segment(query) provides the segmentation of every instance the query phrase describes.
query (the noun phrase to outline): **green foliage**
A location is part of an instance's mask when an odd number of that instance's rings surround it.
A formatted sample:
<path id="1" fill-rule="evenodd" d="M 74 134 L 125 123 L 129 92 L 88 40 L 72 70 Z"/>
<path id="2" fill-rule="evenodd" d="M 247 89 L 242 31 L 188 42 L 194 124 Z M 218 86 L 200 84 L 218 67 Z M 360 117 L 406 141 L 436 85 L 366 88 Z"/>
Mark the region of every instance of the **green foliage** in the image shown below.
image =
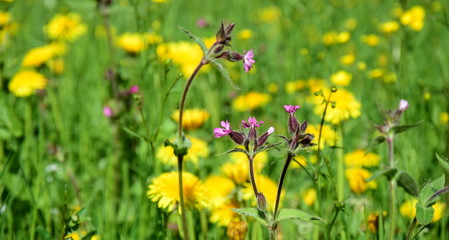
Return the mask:
<path id="1" fill-rule="evenodd" d="M 309 214 L 303 211 L 296 209 L 291 209 L 283 208 L 285 209 L 281 209 L 275 221 L 275 223 L 280 222 L 286 220 L 292 220 L 311 221 L 315 220 L 320 221 L 325 224 L 327 223 L 321 218 L 316 216 L 314 216 Z"/>
<path id="2" fill-rule="evenodd" d="M 419 189 L 418 184 L 417 184 L 415 179 L 409 174 L 407 172 L 403 172 L 403 171 L 398 174 L 397 181 L 398 186 L 402 187 L 406 192 L 413 196 L 418 197 L 419 195 Z"/>
<path id="3" fill-rule="evenodd" d="M 430 223 L 433 217 L 434 209 L 433 211 L 432 205 L 435 203 L 436 199 L 432 197 L 436 192 L 444 187 L 445 178 L 443 174 L 442 176 L 427 184 L 422 188 L 418 199 L 420 199 L 416 205 L 416 218 L 419 224 L 426 225 Z"/>

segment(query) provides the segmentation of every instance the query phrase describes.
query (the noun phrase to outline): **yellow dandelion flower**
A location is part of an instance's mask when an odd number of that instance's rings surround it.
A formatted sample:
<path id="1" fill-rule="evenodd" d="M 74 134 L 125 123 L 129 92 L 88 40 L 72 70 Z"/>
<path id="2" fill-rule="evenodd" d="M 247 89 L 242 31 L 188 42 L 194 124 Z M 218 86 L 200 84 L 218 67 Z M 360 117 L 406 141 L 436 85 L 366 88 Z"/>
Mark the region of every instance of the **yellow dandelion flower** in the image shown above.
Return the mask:
<path id="1" fill-rule="evenodd" d="M 27 67 L 35 67 L 39 66 L 48 61 L 54 57 L 61 54 L 65 51 L 65 49 L 64 45 L 55 43 L 54 43 L 43 46 L 34 48 L 27 52 L 22 62 L 22 66 Z"/>
<path id="2" fill-rule="evenodd" d="M 332 31 L 330 32 L 328 32 L 323 35 L 322 40 L 325 45 L 331 45 L 337 42 L 338 40 L 338 34 L 336 32 Z"/>
<path id="3" fill-rule="evenodd" d="M 136 33 L 125 33 L 118 37 L 117 44 L 118 46 L 129 53 L 135 54 L 141 52 L 145 47 L 145 42 L 144 38 L 142 34 Z"/>
<path id="4" fill-rule="evenodd" d="M 37 90 L 44 90 L 47 84 L 47 79 L 41 74 L 35 71 L 31 70 L 24 70 L 14 75 L 11 81 L 8 86 L 8 88 L 12 93 L 18 97 L 26 97 L 31 95 Z"/>
<path id="5" fill-rule="evenodd" d="M 145 33 L 144 36 L 143 36 L 147 43 L 151 45 L 155 44 L 159 44 L 159 43 L 163 42 L 163 40 L 162 36 L 159 35 L 155 33 Z"/>
<path id="6" fill-rule="evenodd" d="M 278 92 L 279 88 L 278 84 L 274 83 L 270 83 L 268 86 L 268 90 L 270 93 L 274 93 Z"/>
<path id="7" fill-rule="evenodd" d="M 153 179 L 151 184 L 148 187 L 147 195 L 149 199 L 153 202 L 158 202 L 158 207 L 161 208 L 167 209 L 170 211 L 174 209 L 177 205 L 180 200 L 179 191 L 178 172 L 170 172 L 168 173 L 164 173 L 157 177 Z M 203 184 L 196 176 L 192 174 L 187 172 L 183 172 L 182 174 L 184 201 L 186 207 L 194 207 L 201 208 L 207 205 L 207 198 L 205 197 Z"/>
<path id="8" fill-rule="evenodd" d="M 413 30 L 416 31 L 420 31 L 424 26 L 425 11 L 423 7 L 421 6 L 414 6 L 411 8 L 403 13 L 400 19 L 401 23 L 409 27 Z"/>
<path id="9" fill-rule="evenodd" d="M 243 112 L 244 111 L 250 111 L 265 105 L 271 100 L 270 96 L 267 94 L 255 92 L 250 92 L 247 94 L 238 96 L 233 102 L 233 107 L 235 110 Z"/>
<path id="10" fill-rule="evenodd" d="M 440 123 L 443 124 L 448 124 L 449 122 L 449 113 L 447 112 L 441 112 L 440 115 Z"/>
<path id="11" fill-rule="evenodd" d="M 357 27 L 357 20 L 353 18 L 349 18 L 351 19 L 347 19 L 345 22 L 345 26 L 348 30 L 352 31 L 353 30 Z"/>
<path id="12" fill-rule="evenodd" d="M 364 71 L 366 68 L 366 63 L 364 62 L 358 62 L 357 67 L 360 71 Z"/>
<path id="13" fill-rule="evenodd" d="M 356 194 L 360 194 L 366 191 L 368 188 L 373 189 L 377 187 L 377 183 L 374 181 L 366 182 L 367 179 L 371 177 L 371 173 L 367 170 L 362 168 L 357 167 L 353 167 L 346 170 L 345 174 L 346 174 L 347 181 L 348 180 L 351 191 L 355 193 Z"/>
<path id="14" fill-rule="evenodd" d="M 399 23 L 395 21 L 388 21 L 390 22 L 385 22 L 380 25 L 380 29 L 383 33 L 388 34 L 394 33 L 395 32 L 399 30 Z"/>
<path id="15" fill-rule="evenodd" d="M 367 153 L 363 150 L 356 150 L 352 152 L 347 154 L 346 154 L 344 158 L 346 166 L 351 167 L 371 167 L 378 166 L 380 161 L 380 156 L 374 153 Z"/>
<path id="16" fill-rule="evenodd" d="M 265 197 L 267 202 L 267 208 L 271 210 L 274 210 L 276 199 L 277 187 L 277 183 L 268 177 L 261 175 L 256 175 L 255 178 L 258 190 L 260 193 L 264 194 Z M 254 196 L 254 192 L 252 187 L 250 183 L 248 182 L 244 185 L 245 187 L 243 190 L 243 197 L 246 201 L 251 199 L 254 205 L 256 205 L 256 200 Z M 281 195 L 281 202 L 284 197 L 285 193 L 285 190 L 282 190 Z"/>
<path id="17" fill-rule="evenodd" d="M 64 238 L 64 240 L 81 240 L 80 236 L 78 235 L 80 234 L 73 232 L 75 233 L 72 233 L 68 235 L 67 234 Z"/>
<path id="18" fill-rule="evenodd" d="M 348 72 L 342 70 L 335 73 L 330 76 L 330 79 L 332 83 L 338 86 L 348 86 L 352 79 L 352 74 Z"/>
<path id="19" fill-rule="evenodd" d="M 63 73 L 65 64 L 64 65 L 64 60 L 61 58 L 56 58 L 58 59 L 53 59 L 48 62 L 48 65 L 50 69 L 53 73 L 58 75 Z"/>
<path id="20" fill-rule="evenodd" d="M 298 81 L 291 81 L 286 83 L 285 88 L 286 92 L 290 94 L 295 92 L 300 91 L 306 88 L 307 84 L 305 81 L 301 80 L 296 80 Z"/>
<path id="21" fill-rule="evenodd" d="M 203 52 L 199 46 L 193 43 L 189 42 L 182 41 L 180 42 L 170 42 L 159 44 L 156 49 L 156 53 L 161 61 L 166 61 L 164 60 L 170 59 L 176 64 L 180 67 L 181 71 L 185 77 L 189 77 L 193 72 L 201 60 L 203 56 Z M 204 66 L 200 72 L 208 71 L 208 66 Z"/>
<path id="22" fill-rule="evenodd" d="M 348 66 L 353 64 L 355 62 L 356 58 L 356 56 L 354 54 L 350 53 L 345 55 L 340 58 L 340 62 L 344 65 Z"/>
<path id="23" fill-rule="evenodd" d="M 328 108 L 326 113 L 325 120 L 334 124 L 338 124 L 347 119 L 352 118 L 358 118 L 360 115 L 361 103 L 355 99 L 354 95 L 348 91 L 341 89 L 337 89 L 339 90 L 332 94 L 330 101 L 335 101 L 335 108 L 329 107 Z M 315 113 L 321 116 L 324 110 L 325 106 L 322 102 L 322 99 L 319 97 L 314 97 L 316 105 L 315 109 Z M 324 94 L 327 96 L 330 94 L 326 93 Z"/>
<path id="24" fill-rule="evenodd" d="M 368 76 L 369 78 L 378 79 L 384 76 L 385 72 L 383 69 L 374 69 L 368 72 Z"/>
<path id="25" fill-rule="evenodd" d="M 431 94 L 430 93 L 426 91 L 423 95 L 423 99 L 426 101 L 429 101 L 431 98 Z"/>
<path id="26" fill-rule="evenodd" d="M 165 0 L 151 0 L 152 2 L 157 3 L 166 3 L 169 1 Z"/>
<path id="27" fill-rule="evenodd" d="M 240 208 L 239 207 L 239 205 L 235 203 L 231 202 L 224 204 L 214 208 L 211 211 L 210 222 L 215 223 L 219 226 L 227 226 L 234 220 L 239 218 L 239 215 L 235 212 L 230 209 Z"/>
<path id="28" fill-rule="evenodd" d="M 314 204 L 317 198 L 317 193 L 315 189 L 313 188 L 308 188 L 302 195 L 303 201 L 306 205 L 310 207 L 311 206 Z"/>
<path id="29" fill-rule="evenodd" d="M 370 232 L 376 233 L 378 231 L 379 219 L 379 214 L 377 213 L 372 213 L 367 216 L 367 218 L 368 228 Z"/>
<path id="30" fill-rule="evenodd" d="M 368 34 L 370 35 L 365 35 L 361 37 L 363 43 L 367 44 L 369 46 L 374 47 L 378 45 L 380 41 L 379 37 L 377 35 L 373 34 Z"/>
<path id="31" fill-rule="evenodd" d="M 324 79 L 310 78 L 312 79 L 308 79 L 307 84 L 312 94 L 320 90 L 327 88 L 328 86 L 325 80 Z"/>
<path id="32" fill-rule="evenodd" d="M 337 137 L 337 133 L 334 131 L 330 125 L 324 124 L 322 128 L 320 144 L 320 148 L 321 150 L 325 148 L 325 144 L 327 146 L 335 146 Z M 317 144 L 318 144 L 319 132 L 320 125 L 309 125 L 308 124 L 307 133 L 313 134 L 315 137 L 312 143 Z M 318 149 L 318 145 L 311 147 L 315 150 Z"/>
<path id="33" fill-rule="evenodd" d="M 345 31 L 346 32 L 342 32 L 337 35 L 337 41 L 340 43 L 345 43 L 349 41 L 351 37 L 350 33 Z"/>
<path id="34" fill-rule="evenodd" d="M 404 202 L 399 208 L 399 211 L 401 215 L 407 218 L 412 219 L 416 216 L 416 210 L 415 205 L 417 204 L 418 200 L 413 198 Z"/>
<path id="35" fill-rule="evenodd" d="M 235 220 L 233 220 L 229 225 L 226 233 L 229 240 L 241 240 L 245 239 L 246 233 L 248 229 L 247 222 L 239 219 Z"/>
<path id="36" fill-rule="evenodd" d="M 200 158 L 204 158 L 209 155 L 209 151 L 207 143 L 197 138 L 192 137 L 188 137 L 188 140 L 192 143 L 188 150 L 187 155 L 183 159 L 187 161 L 192 161 L 196 166 Z M 177 158 L 174 154 L 174 149 L 170 146 L 163 146 L 158 149 L 156 156 L 161 162 L 173 166 L 177 166 Z"/>
<path id="37" fill-rule="evenodd" d="M 11 16 L 9 12 L 6 12 L 0 11 L 0 26 L 5 26 L 10 23 L 11 19 Z"/>
<path id="38" fill-rule="evenodd" d="M 86 25 L 81 22 L 81 18 L 78 14 L 70 13 L 65 15 L 59 14 L 55 15 L 50 21 L 44 28 L 45 33 L 46 32 L 50 39 L 64 40 L 73 41 L 86 32 Z"/>
<path id="39" fill-rule="evenodd" d="M 231 160 L 230 162 L 226 163 L 221 167 L 221 171 L 229 178 L 233 180 L 236 184 L 242 184 L 248 181 L 249 177 L 249 165 L 248 160 L 245 154 L 240 152 L 235 152 L 230 154 Z M 265 152 L 261 152 L 256 155 L 253 161 L 254 161 L 254 172 L 260 172 L 263 168 L 268 158 L 268 154 Z"/>
<path id="40" fill-rule="evenodd" d="M 251 30 L 247 29 L 244 29 L 240 31 L 237 35 L 238 38 L 242 40 L 246 40 L 250 39 L 253 35 L 253 32 Z"/>
<path id="41" fill-rule="evenodd" d="M 446 205 L 445 203 L 437 202 L 431 207 L 434 209 L 434 216 L 433 214 L 432 222 L 436 222 L 440 220 L 446 213 L 445 211 L 446 209 Z"/>
<path id="42" fill-rule="evenodd" d="M 184 129 L 191 130 L 196 129 L 200 127 L 204 124 L 204 122 L 208 120 L 210 115 L 206 110 L 198 109 L 185 109 L 183 115 L 183 124 L 182 124 Z M 177 110 L 173 112 L 172 117 L 173 120 L 178 123 L 179 121 L 179 110 Z"/>
<path id="43" fill-rule="evenodd" d="M 281 14 L 281 12 L 279 8 L 274 6 L 269 6 L 271 7 L 267 7 L 260 10 L 258 14 L 259 16 L 260 21 L 267 23 L 271 23 L 276 21 L 280 18 Z"/>
<path id="44" fill-rule="evenodd" d="M 383 78 L 383 81 L 386 83 L 393 83 L 397 81 L 397 77 L 395 73 L 391 72 L 386 74 L 385 74 Z"/>
<path id="45" fill-rule="evenodd" d="M 226 177 L 218 176 L 209 176 L 204 182 L 204 187 L 206 194 L 207 199 L 209 199 L 209 207 L 212 208 L 222 206 L 225 202 L 229 200 L 229 196 L 235 188 L 235 186 L 234 182 L 230 179 Z"/>

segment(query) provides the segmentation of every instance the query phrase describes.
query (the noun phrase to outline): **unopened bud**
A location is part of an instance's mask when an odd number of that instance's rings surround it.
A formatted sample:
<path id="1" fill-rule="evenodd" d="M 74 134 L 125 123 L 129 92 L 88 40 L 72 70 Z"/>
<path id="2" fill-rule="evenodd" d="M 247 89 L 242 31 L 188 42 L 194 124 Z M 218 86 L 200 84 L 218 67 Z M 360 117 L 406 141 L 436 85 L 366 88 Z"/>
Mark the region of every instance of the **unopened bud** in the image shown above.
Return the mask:
<path id="1" fill-rule="evenodd" d="M 255 128 L 254 127 L 250 127 L 250 129 L 248 134 L 248 138 L 251 142 L 252 141 L 256 140 L 257 136 L 257 132 Z"/>
<path id="2" fill-rule="evenodd" d="M 259 210 L 263 212 L 266 211 L 267 208 L 267 204 L 265 196 L 264 197 L 263 193 L 257 193 L 257 205 Z"/>
<path id="3" fill-rule="evenodd" d="M 229 135 L 234 142 L 240 145 L 244 143 L 245 142 L 245 138 L 244 134 L 239 132 L 231 131 L 229 134 Z"/>
<path id="4" fill-rule="evenodd" d="M 407 101 L 403 99 L 401 100 L 400 101 L 398 109 L 399 111 L 404 112 L 408 107 L 409 106 L 408 101 Z"/>
<path id="5" fill-rule="evenodd" d="M 299 127 L 299 124 L 296 118 L 293 114 L 289 114 L 289 123 L 288 121 L 289 132 L 292 134 L 296 133 Z"/>
<path id="6" fill-rule="evenodd" d="M 264 145 L 270 135 L 274 132 L 274 128 L 272 127 L 270 127 L 267 132 L 266 132 L 260 136 L 257 140 L 257 146 L 261 146 Z"/>

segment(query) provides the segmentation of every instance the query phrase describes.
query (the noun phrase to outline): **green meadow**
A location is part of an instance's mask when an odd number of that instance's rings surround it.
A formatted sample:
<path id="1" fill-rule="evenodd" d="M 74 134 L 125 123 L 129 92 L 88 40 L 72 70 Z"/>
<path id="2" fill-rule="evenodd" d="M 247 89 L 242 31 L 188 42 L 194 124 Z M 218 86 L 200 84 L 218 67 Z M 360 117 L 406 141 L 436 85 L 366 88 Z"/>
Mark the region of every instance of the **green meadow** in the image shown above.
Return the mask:
<path id="1" fill-rule="evenodd" d="M 441 0 L 370 1 L 366 0 L 205 1 L 201 0 L 0 0 L 0 239 L 108 240 L 113 239 L 200 239 L 449 239 L 448 196 L 449 172 L 449 2 Z M 180 161 L 182 165 L 183 199 L 179 194 Z M 181 129 L 179 111 L 183 95 L 185 99 Z"/>

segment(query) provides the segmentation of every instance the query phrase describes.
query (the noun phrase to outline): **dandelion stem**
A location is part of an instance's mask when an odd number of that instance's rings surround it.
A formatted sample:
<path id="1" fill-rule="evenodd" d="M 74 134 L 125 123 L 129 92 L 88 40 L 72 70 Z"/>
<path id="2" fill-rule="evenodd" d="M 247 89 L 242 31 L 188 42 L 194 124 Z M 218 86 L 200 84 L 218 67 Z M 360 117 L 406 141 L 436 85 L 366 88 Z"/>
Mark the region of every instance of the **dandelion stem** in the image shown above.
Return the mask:
<path id="1" fill-rule="evenodd" d="M 395 205 L 396 197 L 396 182 L 393 178 L 389 181 L 390 199 L 389 197 L 390 205 L 390 227 L 389 240 L 393 240 L 395 235 L 396 221 L 396 203 Z M 389 137 L 387 140 L 388 146 L 388 152 L 389 164 L 390 168 L 394 168 L 394 152 L 393 137 Z"/>

